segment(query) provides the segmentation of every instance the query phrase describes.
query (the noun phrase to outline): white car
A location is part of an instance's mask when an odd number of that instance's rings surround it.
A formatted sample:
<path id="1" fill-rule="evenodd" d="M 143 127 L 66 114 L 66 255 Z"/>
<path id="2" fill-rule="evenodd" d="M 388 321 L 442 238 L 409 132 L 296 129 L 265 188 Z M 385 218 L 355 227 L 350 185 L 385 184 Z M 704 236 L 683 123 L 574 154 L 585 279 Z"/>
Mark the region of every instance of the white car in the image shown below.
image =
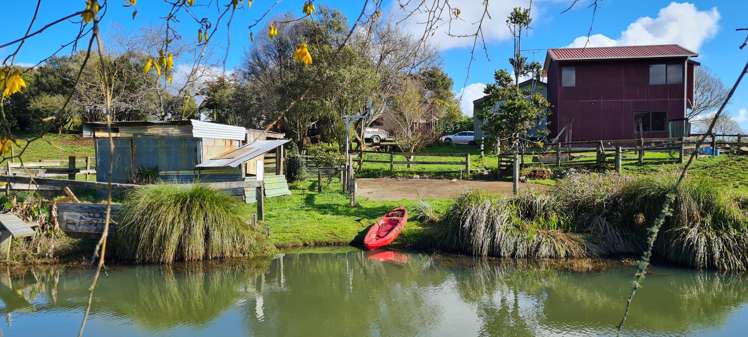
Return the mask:
<path id="1" fill-rule="evenodd" d="M 370 141 L 371 143 L 378 144 L 384 140 L 388 140 L 390 138 L 389 134 L 386 130 L 379 128 L 372 127 L 368 127 L 364 129 L 364 137 L 366 141 Z"/>
<path id="2" fill-rule="evenodd" d="M 464 131 L 449 135 L 441 136 L 440 141 L 447 144 L 475 144 L 475 137 L 473 131 Z"/>

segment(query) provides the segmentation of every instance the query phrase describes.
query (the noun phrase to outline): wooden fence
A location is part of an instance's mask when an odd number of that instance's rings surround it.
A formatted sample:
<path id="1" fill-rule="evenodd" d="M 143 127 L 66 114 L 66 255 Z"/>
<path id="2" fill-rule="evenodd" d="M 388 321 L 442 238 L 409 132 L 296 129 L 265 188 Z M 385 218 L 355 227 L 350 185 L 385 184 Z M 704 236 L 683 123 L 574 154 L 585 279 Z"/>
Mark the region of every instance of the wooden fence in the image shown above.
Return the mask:
<path id="1" fill-rule="evenodd" d="M 430 165 L 455 167 L 447 171 L 471 173 L 471 154 L 467 153 L 414 153 L 392 152 L 361 151 L 353 153 L 353 161 L 358 163 L 359 169 L 362 168 L 364 163 L 376 163 L 388 165 L 390 173 L 394 173 L 397 165 L 404 166 L 409 169 L 416 165 Z M 431 159 L 421 160 L 417 160 L 418 157 L 444 157 L 459 158 L 462 160 L 435 160 Z M 384 156 L 388 159 L 376 159 L 366 158 L 367 154 L 377 154 L 377 158 Z M 404 157 L 404 160 L 395 160 L 395 156 Z"/>
<path id="2" fill-rule="evenodd" d="M 89 176 L 93 176 L 96 174 L 94 157 L 81 157 L 71 156 L 66 160 L 54 160 L 26 161 L 7 161 L 4 169 L 6 175 L 14 175 L 36 177 L 44 178 L 65 177 L 70 180 L 75 180 L 78 174 L 84 175 L 84 179 L 88 180 Z"/>

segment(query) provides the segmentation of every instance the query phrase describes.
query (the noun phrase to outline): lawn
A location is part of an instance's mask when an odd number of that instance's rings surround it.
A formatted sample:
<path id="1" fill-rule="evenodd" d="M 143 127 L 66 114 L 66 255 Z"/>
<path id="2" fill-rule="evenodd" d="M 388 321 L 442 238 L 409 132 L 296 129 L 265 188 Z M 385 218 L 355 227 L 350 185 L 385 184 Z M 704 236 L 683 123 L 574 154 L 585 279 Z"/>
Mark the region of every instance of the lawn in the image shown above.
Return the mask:
<path id="1" fill-rule="evenodd" d="M 401 243 L 411 243 L 423 239 L 424 225 L 415 219 L 419 200 L 387 201 L 358 200 L 358 206 L 350 207 L 348 198 L 341 192 L 339 181 L 334 180 L 331 184 L 325 185 L 323 193 L 317 193 L 316 182 L 308 181 L 294 184 L 291 196 L 266 199 L 266 222 L 271 230 L 270 238 L 277 246 L 288 247 L 310 245 L 348 244 L 386 212 L 401 205 L 405 206 L 411 215 L 408 224 L 398 240 Z M 451 205 L 452 200 L 426 200 L 437 212 L 443 212 Z"/>
<path id="2" fill-rule="evenodd" d="M 31 143 L 22 156 L 23 161 L 56 160 L 67 160 L 69 156 L 75 156 L 81 158 L 95 156 L 93 140 L 89 138 L 83 138 L 79 135 L 67 134 L 46 134 L 43 138 L 38 139 Z M 25 140 L 20 139 L 13 146 L 14 154 L 18 154 L 26 144 Z"/>

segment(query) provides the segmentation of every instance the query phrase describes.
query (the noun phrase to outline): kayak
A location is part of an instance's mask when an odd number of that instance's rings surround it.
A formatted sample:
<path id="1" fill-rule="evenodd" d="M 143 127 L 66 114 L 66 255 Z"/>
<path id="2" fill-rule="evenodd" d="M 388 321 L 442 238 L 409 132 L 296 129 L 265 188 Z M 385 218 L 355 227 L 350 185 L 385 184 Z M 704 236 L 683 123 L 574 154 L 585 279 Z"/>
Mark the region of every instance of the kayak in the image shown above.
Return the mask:
<path id="1" fill-rule="evenodd" d="M 364 245 L 366 249 L 371 250 L 377 249 L 388 245 L 394 241 L 397 238 L 407 222 L 407 210 L 402 206 L 387 213 L 375 224 L 370 227 L 364 239 Z"/>

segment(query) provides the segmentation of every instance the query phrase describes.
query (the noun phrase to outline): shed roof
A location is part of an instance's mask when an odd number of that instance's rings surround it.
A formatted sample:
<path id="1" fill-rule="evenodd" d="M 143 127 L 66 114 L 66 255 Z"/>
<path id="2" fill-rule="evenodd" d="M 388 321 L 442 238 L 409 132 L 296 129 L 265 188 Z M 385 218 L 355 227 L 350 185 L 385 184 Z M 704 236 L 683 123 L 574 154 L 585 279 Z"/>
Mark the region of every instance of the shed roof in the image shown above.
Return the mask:
<path id="1" fill-rule="evenodd" d="M 246 139 L 247 129 L 238 126 L 195 120 L 182 120 L 180 121 L 123 121 L 113 122 L 111 126 L 115 129 L 114 133 L 120 132 L 119 129 L 148 127 L 182 127 L 191 126 L 191 132 L 193 137 L 198 138 L 205 138 L 226 139 L 243 141 Z M 107 124 L 103 122 L 86 122 L 83 127 L 83 137 L 92 137 L 94 130 L 106 131 Z"/>
<path id="2" fill-rule="evenodd" d="M 666 44 L 664 45 L 649 45 L 627 46 L 596 47 L 580 48 L 560 48 L 548 49 L 545 64 L 546 70 L 551 60 L 558 61 L 583 60 L 606 60 L 629 59 L 663 58 L 674 57 L 695 57 L 699 54 L 676 44 Z"/>
<path id="3" fill-rule="evenodd" d="M 290 141 L 288 140 L 258 140 L 254 142 L 243 146 L 214 158 L 204 161 L 196 166 L 199 168 L 236 167 L 244 163 L 276 148 Z"/>

